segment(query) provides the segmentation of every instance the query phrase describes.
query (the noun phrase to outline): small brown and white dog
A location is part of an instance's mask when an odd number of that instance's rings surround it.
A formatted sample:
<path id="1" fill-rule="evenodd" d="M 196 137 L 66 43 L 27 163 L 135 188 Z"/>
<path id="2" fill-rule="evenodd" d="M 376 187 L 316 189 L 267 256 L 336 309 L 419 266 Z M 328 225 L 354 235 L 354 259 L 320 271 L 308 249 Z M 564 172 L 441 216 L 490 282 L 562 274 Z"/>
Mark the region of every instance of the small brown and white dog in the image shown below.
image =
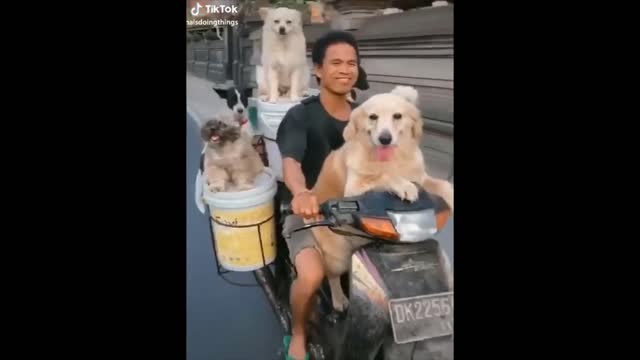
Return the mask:
<path id="1" fill-rule="evenodd" d="M 302 17 L 300 11 L 283 7 L 277 8 L 268 8 L 264 7 L 259 9 L 260 18 L 264 21 L 262 32 L 262 43 L 261 64 L 256 73 L 259 92 L 261 100 L 276 103 L 281 94 L 288 94 L 291 101 L 295 102 L 301 99 L 307 92 L 309 84 L 310 72 L 306 56 L 306 42 L 303 30 Z"/>
<path id="2" fill-rule="evenodd" d="M 389 191 L 408 201 L 415 201 L 418 196 L 418 189 L 414 183 L 419 184 L 427 191 L 443 198 L 453 212 L 453 185 L 447 181 L 431 177 L 426 170 L 420 144 L 422 136 L 422 118 L 417 105 L 418 92 L 413 88 L 406 86 L 397 86 L 389 93 L 375 94 L 353 110 L 350 120 L 343 133 L 345 144 L 327 157 L 312 192 L 316 194 L 318 203 L 322 203 L 329 199 L 350 196 L 356 196 L 371 190 Z M 316 247 L 322 255 L 331 290 L 333 306 L 338 311 L 344 310 L 348 303 L 340 284 L 340 276 L 348 270 L 352 251 L 360 239 L 349 239 L 336 234 L 324 227 L 311 228 L 317 240 Z"/>
<path id="3" fill-rule="evenodd" d="M 201 137 L 206 143 L 204 159 L 204 175 L 211 192 L 232 191 L 241 191 L 251 189 L 254 185 L 255 178 L 260 174 L 264 167 L 262 160 L 252 145 L 252 139 L 235 124 L 232 119 L 226 119 L 214 118 L 206 122 L 201 129 Z"/>

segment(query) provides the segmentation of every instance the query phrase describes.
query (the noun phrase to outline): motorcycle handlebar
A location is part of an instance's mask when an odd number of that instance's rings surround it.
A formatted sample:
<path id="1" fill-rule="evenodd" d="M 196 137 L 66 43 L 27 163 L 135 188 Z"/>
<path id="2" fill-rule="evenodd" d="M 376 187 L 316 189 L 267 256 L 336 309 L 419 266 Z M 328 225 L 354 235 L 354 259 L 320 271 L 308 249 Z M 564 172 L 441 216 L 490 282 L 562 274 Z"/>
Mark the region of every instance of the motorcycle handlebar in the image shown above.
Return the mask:
<path id="1" fill-rule="evenodd" d="M 282 203 L 280 206 L 280 212 L 284 218 L 284 216 L 292 215 L 293 213 L 292 207 L 290 203 Z"/>
<path id="2" fill-rule="evenodd" d="M 321 204 L 319 208 L 319 215 L 323 216 L 324 220 L 316 222 L 310 222 L 299 228 L 295 229 L 284 229 L 288 232 L 282 234 L 289 238 L 292 233 L 318 226 L 324 226 L 335 227 L 350 223 L 355 219 L 348 213 L 357 212 L 359 207 L 352 204 L 354 200 L 347 199 L 345 201 L 334 199 Z M 280 212 L 283 218 L 293 214 L 293 210 L 290 203 L 281 203 L 280 208 Z M 448 208 L 445 201 L 441 197 L 431 194 L 432 200 L 434 203 L 436 208 Z M 337 204 L 338 210 L 336 211 L 335 207 Z"/>
<path id="3" fill-rule="evenodd" d="M 295 214 L 294 213 L 292 207 L 290 203 L 282 203 L 280 206 L 280 214 L 284 217 Z M 319 208 L 319 215 L 326 216 L 330 215 L 328 213 L 327 204 L 325 203 L 326 204 L 321 204 Z"/>
<path id="4" fill-rule="evenodd" d="M 320 221 L 309 223 L 301 227 L 293 229 L 285 229 L 283 235 L 288 238 L 293 233 L 303 230 L 318 226 L 336 226 L 335 222 L 331 219 L 327 217 L 327 213 L 326 204 L 323 204 L 320 208 L 320 215 L 324 215 L 327 219 Z M 282 203 L 280 206 L 280 212 L 283 218 L 290 215 L 294 214 L 290 203 Z"/>

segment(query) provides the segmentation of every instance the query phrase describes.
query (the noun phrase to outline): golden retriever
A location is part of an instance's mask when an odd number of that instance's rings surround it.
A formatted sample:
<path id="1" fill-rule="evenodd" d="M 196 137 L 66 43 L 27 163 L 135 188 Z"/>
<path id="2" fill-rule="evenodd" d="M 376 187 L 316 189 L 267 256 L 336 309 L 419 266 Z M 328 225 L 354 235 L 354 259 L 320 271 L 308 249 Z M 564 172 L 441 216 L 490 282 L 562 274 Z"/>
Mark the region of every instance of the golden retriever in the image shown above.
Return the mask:
<path id="1" fill-rule="evenodd" d="M 343 133 L 345 141 L 343 146 L 329 155 L 325 161 L 313 190 L 320 204 L 331 198 L 340 198 L 346 196 L 356 196 L 371 190 L 390 191 L 409 201 L 415 201 L 418 196 L 418 189 L 414 183 L 422 184 L 425 190 L 442 197 L 453 211 L 453 187 L 449 182 L 429 176 L 425 168 L 423 155 L 419 146 L 422 135 L 422 118 L 417 105 L 417 92 L 413 87 L 398 86 L 389 93 L 378 94 L 373 96 L 352 111 L 350 120 Z M 313 231 L 317 242 L 317 247 L 322 255 L 331 290 L 333 306 L 337 311 L 343 311 L 348 303 L 340 284 L 339 277 L 348 270 L 353 248 L 360 239 L 354 238 L 348 239 L 332 232 L 324 227 L 314 227 Z"/>
<path id="2" fill-rule="evenodd" d="M 251 189 L 254 185 L 255 178 L 260 174 L 264 167 L 262 160 L 252 145 L 251 137 L 229 119 L 226 121 L 216 118 L 207 121 L 201 128 L 201 137 L 206 143 L 204 162 L 204 174 L 211 192 L 230 191 L 235 190 L 240 191 Z M 230 186 L 231 184 L 235 185 L 235 189 Z"/>

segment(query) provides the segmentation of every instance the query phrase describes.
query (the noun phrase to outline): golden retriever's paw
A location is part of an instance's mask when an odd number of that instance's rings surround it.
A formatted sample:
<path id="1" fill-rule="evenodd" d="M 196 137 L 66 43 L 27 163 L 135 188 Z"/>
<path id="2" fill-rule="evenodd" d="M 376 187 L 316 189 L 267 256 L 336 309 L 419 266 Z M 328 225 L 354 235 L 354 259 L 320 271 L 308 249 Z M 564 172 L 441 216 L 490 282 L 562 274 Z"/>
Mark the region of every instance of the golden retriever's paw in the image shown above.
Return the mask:
<path id="1" fill-rule="evenodd" d="M 399 197 L 403 200 L 408 200 L 409 202 L 413 202 L 418 199 L 419 191 L 416 185 L 408 181 L 400 183 L 391 190 Z"/>
<path id="2" fill-rule="evenodd" d="M 267 95 L 260 95 L 259 98 L 261 101 L 267 101 L 268 97 Z"/>
<path id="3" fill-rule="evenodd" d="M 278 102 L 278 98 L 276 97 L 270 97 L 268 101 L 270 103 L 276 103 Z"/>
<path id="4" fill-rule="evenodd" d="M 222 181 L 217 181 L 209 184 L 209 191 L 214 192 L 221 192 L 225 191 L 225 183 Z"/>

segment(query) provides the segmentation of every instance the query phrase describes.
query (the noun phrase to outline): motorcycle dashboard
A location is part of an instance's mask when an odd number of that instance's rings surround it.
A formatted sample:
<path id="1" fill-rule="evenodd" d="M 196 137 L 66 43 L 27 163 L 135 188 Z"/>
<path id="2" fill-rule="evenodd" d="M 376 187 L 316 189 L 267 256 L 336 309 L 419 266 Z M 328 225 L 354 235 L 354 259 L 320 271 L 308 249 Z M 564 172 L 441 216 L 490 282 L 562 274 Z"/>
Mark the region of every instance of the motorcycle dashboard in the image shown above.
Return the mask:
<path id="1" fill-rule="evenodd" d="M 378 217 L 386 218 L 388 215 L 387 211 L 394 211 L 398 212 L 409 211 L 418 211 L 432 209 L 438 212 L 445 204 L 423 190 L 420 190 L 418 199 L 413 202 L 402 200 L 396 195 L 389 192 L 379 191 L 370 191 L 361 195 L 353 197 L 348 197 L 334 202 L 331 207 L 335 209 L 340 213 L 356 213 L 361 216 Z"/>

